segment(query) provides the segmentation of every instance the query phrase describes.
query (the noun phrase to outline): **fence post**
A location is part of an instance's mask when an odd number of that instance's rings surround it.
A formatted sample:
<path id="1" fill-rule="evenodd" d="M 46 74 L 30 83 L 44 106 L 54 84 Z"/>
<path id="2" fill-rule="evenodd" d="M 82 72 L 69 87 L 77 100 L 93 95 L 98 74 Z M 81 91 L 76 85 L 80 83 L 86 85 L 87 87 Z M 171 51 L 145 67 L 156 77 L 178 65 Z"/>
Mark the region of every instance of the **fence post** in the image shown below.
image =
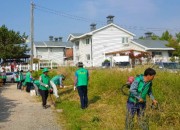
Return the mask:
<path id="1" fill-rule="evenodd" d="M 53 68 L 52 65 L 52 59 L 51 62 L 51 70 Z"/>

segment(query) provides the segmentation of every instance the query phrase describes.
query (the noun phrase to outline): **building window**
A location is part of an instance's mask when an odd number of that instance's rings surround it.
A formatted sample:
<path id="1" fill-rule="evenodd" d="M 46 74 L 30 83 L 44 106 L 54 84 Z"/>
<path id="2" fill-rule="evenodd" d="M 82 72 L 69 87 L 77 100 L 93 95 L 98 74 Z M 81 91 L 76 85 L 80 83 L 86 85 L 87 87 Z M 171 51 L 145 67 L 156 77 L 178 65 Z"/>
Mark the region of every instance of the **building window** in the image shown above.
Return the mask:
<path id="1" fill-rule="evenodd" d="M 162 56 L 162 52 L 156 51 L 154 52 L 152 52 L 152 56 L 154 57 L 155 56 Z"/>
<path id="2" fill-rule="evenodd" d="M 86 44 L 89 44 L 90 43 L 90 39 L 88 39 L 90 38 L 86 39 Z"/>
<path id="3" fill-rule="evenodd" d="M 75 49 L 78 50 L 79 50 L 79 41 L 76 41 L 75 44 Z"/>
<path id="4" fill-rule="evenodd" d="M 128 37 L 122 37 L 122 43 L 128 43 Z"/>
<path id="5" fill-rule="evenodd" d="M 90 60 L 90 54 L 86 54 L 86 59 L 89 60 Z"/>

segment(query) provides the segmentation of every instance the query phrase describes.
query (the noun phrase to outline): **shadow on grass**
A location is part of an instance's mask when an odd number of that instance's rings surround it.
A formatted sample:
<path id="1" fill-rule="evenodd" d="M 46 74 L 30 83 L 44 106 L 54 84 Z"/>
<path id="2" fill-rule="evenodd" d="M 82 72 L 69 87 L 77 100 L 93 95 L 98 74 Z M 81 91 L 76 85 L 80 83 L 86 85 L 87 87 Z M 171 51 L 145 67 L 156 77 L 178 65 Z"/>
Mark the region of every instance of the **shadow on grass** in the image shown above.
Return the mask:
<path id="1" fill-rule="evenodd" d="M 73 88 L 71 88 L 69 89 L 61 91 L 60 89 L 60 95 L 66 94 L 70 94 L 73 90 Z"/>
<path id="2" fill-rule="evenodd" d="M 102 98 L 99 96 L 94 96 L 90 101 L 89 99 L 89 104 L 92 104 L 96 102 Z"/>

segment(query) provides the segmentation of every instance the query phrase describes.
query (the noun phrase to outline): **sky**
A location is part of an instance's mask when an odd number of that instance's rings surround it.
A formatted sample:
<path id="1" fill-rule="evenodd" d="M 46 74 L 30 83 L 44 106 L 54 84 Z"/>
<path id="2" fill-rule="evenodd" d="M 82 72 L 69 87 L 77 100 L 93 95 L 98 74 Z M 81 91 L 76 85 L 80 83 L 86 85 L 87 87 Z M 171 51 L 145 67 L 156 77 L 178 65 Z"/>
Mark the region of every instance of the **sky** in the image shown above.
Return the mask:
<path id="1" fill-rule="evenodd" d="M 143 36 L 145 32 L 150 31 L 157 35 L 161 36 L 163 32 L 167 30 L 173 35 L 180 32 L 180 0 L 4 0 L 0 0 L 0 26 L 5 25 L 8 29 L 13 30 L 22 34 L 25 32 L 30 37 L 31 19 L 31 1 L 35 4 L 34 15 L 34 41 L 48 41 L 50 36 L 59 37 L 63 37 L 63 41 L 67 41 L 68 36 L 73 33 L 86 33 L 90 31 L 90 24 L 95 23 L 97 28 L 104 27 L 107 23 L 106 17 L 109 15 L 114 15 L 114 23 L 132 33 L 136 35 L 135 39 L 136 38 Z"/>

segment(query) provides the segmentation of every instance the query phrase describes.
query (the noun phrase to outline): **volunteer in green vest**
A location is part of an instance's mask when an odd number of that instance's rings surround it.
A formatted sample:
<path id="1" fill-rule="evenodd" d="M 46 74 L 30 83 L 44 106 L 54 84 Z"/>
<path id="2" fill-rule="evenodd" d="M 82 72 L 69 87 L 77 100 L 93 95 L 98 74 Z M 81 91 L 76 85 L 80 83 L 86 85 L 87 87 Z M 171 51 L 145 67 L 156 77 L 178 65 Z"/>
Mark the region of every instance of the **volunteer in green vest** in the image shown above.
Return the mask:
<path id="1" fill-rule="evenodd" d="M 78 71 L 77 69 L 75 73 L 75 78 L 74 89 L 76 89 L 77 87 L 78 93 L 80 98 L 81 108 L 84 109 L 88 107 L 88 98 L 87 94 L 88 90 L 87 88 L 88 86 L 89 74 L 87 69 L 83 68 L 83 64 L 82 62 L 78 62 L 77 66 L 79 67 Z"/>
<path id="2" fill-rule="evenodd" d="M 23 70 L 19 71 L 18 69 L 17 76 L 18 74 L 17 83 L 17 89 L 21 89 L 22 87 L 22 83 L 24 80 L 23 74 Z"/>
<path id="3" fill-rule="evenodd" d="M 25 82 L 26 84 L 26 92 L 30 92 L 32 84 L 32 75 L 31 74 L 32 70 L 29 70 L 26 74 Z"/>
<path id="4" fill-rule="evenodd" d="M 126 130 L 130 130 L 133 129 L 133 118 L 137 112 L 138 120 L 138 122 L 140 126 L 143 130 L 146 129 L 148 129 L 148 124 L 143 117 L 146 106 L 146 96 L 149 95 L 151 99 L 153 104 L 156 105 L 157 105 L 157 102 L 154 97 L 152 93 L 152 81 L 154 78 L 156 74 L 156 72 L 155 70 L 151 68 L 147 68 L 144 72 L 145 73 L 138 76 L 137 76 L 131 85 L 129 92 L 130 90 L 130 92 L 127 103 L 127 110 L 126 121 L 125 128 Z"/>
<path id="5" fill-rule="evenodd" d="M 50 77 L 48 76 L 48 72 L 49 72 L 48 68 L 44 68 L 43 70 L 43 74 L 41 75 L 39 80 L 40 82 L 40 86 L 39 90 L 40 88 L 40 92 L 42 99 L 42 105 L 45 110 L 47 108 L 51 106 L 49 105 L 47 105 L 47 103 L 48 93 L 51 88 L 50 85 Z"/>
<path id="6" fill-rule="evenodd" d="M 3 86 L 4 85 L 6 84 L 6 80 L 7 76 L 6 77 L 6 72 L 5 68 L 3 68 L 3 72 L 1 74 L 3 82 Z"/>
<path id="7" fill-rule="evenodd" d="M 58 75 L 57 75 L 53 77 L 50 81 L 50 83 L 53 89 L 53 93 L 56 98 L 60 97 L 59 96 L 58 94 L 57 85 L 59 85 L 61 89 L 62 88 L 64 87 L 63 82 L 65 80 L 65 76 L 62 74 Z"/>

